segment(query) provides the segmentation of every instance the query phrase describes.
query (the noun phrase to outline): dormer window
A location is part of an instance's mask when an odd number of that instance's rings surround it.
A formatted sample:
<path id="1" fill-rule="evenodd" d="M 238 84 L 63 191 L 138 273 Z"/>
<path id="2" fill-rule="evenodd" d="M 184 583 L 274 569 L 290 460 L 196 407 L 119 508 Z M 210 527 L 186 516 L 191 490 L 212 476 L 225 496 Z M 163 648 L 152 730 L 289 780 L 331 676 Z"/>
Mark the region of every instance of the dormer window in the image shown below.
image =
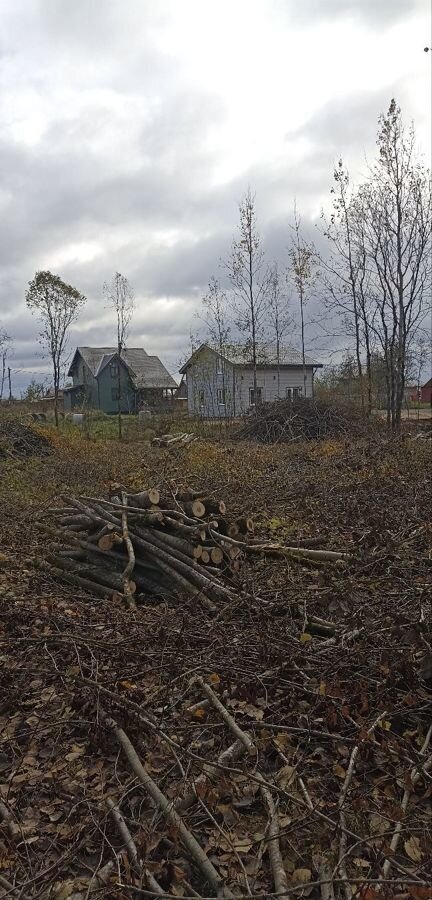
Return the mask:
<path id="1" fill-rule="evenodd" d="M 117 362 L 114 362 L 110 364 L 110 369 L 111 377 L 113 378 L 117 378 L 118 376 L 119 371 L 118 364 Z"/>

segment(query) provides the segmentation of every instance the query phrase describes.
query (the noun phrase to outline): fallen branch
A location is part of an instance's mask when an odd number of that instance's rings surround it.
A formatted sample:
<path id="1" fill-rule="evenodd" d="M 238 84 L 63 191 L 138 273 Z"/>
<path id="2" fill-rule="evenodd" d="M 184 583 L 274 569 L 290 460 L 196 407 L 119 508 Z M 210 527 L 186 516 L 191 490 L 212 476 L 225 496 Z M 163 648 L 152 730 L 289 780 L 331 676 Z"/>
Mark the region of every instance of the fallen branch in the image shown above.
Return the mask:
<path id="1" fill-rule="evenodd" d="M 136 874 L 141 875 L 141 871 L 142 867 L 139 858 L 137 848 L 118 806 L 113 802 L 111 798 L 106 798 L 106 806 L 114 821 L 122 839 L 132 866 Z"/>
<path id="2" fill-rule="evenodd" d="M 183 821 L 173 807 L 171 803 L 143 767 L 135 750 L 125 731 L 111 718 L 101 711 L 101 718 L 105 725 L 110 728 L 116 737 L 134 773 L 145 788 L 150 796 L 172 826 L 176 829 L 185 848 L 189 851 L 197 866 L 218 897 L 233 898 L 232 893 L 225 888 L 222 880 L 214 867 L 192 833 L 188 830 Z"/>
<path id="3" fill-rule="evenodd" d="M 276 894 L 282 893 L 288 889 L 288 882 L 280 849 L 279 836 L 280 830 L 279 819 L 273 798 L 270 791 L 264 785 L 260 785 L 260 793 L 266 807 L 269 819 L 268 830 L 268 851 L 275 889 Z"/>
<path id="4" fill-rule="evenodd" d="M 403 826 L 402 817 L 397 823 L 395 829 L 390 845 L 390 849 L 392 856 L 386 859 L 383 866 L 382 878 L 385 880 L 393 863 L 393 858 L 398 846 Z M 410 786 L 405 789 L 401 804 L 401 808 L 404 819 L 412 791 L 420 778 L 420 774 L 415 766 L 410 773 Z M 424 742 L 419 755 L 423 757 L 426 753 L 430 743 L 432 735 L 432 723 L 429 728 Z M 432 755 L 427 761 L 423 767 L 423 771 L 427 771 L 432 765 Z"/>
<path id="5" fill-rule="evenodd" d="M 130 608 L 136 608 L 136 604 L 131 587 L 130 580 L 129 580 L 135 565 L 135 555 L 131 539 L 129 535 L 127 517 L 127 496 L 125 492 L 122 492 L 122 504 L 123 508 L 122 513 L 122 530 L 123 540 L 127 550 L 128 556 L 128 562 L 122 574 L 123 582 L 123 592 L 127 603 Z"/>

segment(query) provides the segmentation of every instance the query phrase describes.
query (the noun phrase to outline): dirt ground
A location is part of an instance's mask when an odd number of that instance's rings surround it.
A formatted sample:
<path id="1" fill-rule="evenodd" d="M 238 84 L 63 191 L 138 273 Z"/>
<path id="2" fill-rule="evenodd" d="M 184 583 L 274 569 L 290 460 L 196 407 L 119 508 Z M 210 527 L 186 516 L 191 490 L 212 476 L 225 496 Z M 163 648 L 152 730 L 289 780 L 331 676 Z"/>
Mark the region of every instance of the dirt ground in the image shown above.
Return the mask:
<path id="1" fill-rule="evenodd" d="M 50 452 L 0 460 L 0 736 L 0 897 L 23 898 L 241 897 L 386 898 L 432 898 L 431 824 L 432 820 L 432 657 L 431 653 L 432 539 L 431 444 L 423 438 L 338 440 L 281 446 L 203 440 L 171 451 L 112 441 L 87 442 L 79 435 L 60 436 L 45 427 Z M 253 555 L 232 585 L 239 599 L 211 615 L 192 599 L 149 600 L 134 612 L 115 602 L 95 598 L 53 579 L 43 564 L 50 544 L 36 524 L 41 511 L 58 505 L 62 493 L 106 495 L 112 480 L 134 489 L 185 484 L 225 500 L 230 515 L 252 514 L 258 535 L 287 545 L 315 540 L 319 547 L 349 554 L 335 566 Z M 121 812 L 130 835 L 126 837 L 113 806 Z"/>

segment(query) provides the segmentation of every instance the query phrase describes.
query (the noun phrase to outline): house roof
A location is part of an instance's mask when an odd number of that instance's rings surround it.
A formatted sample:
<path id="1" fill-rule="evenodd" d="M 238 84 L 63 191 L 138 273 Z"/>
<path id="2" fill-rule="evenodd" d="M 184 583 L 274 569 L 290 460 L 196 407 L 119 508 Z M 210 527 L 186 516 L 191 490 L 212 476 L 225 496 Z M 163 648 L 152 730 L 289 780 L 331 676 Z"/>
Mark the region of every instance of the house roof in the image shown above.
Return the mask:
<path id="1" fill-rule="evenodd" d="M 248 367 L 252 367 L 252 355 L 250 347 L 246 347 L 237 343 L 236 345 L 226 345 L 223 355 L 225 359 L 233 365 L 237 366 Z M 277 364 L 277 353 L 276 346 L 272 344 L 259 344 L 257 347 L 257 365 L 261 367 L 275 367 Z M 303 364 L 301 352 L 288 346 L 281 346 L 279 353 L 279 364 L 282 366 L 300 368 Z M 192 355 L 180 369 L 180 373 L 184 374 L 189 366 L 196 360 L 201 352 L 206 349 L 217 353 L 219 351 L 207 344 L 202 344 Z M 309 356 L 305 356 L 305 363 L 308 368 L 321 368 L 323 364 L 319 363 Z"/>
<path id="2" fill-rule="evenodd" d="M 158 357 L 148 355 L 143 348 L 128 348 L 122 352 L 121 357 L 128 368 L 133 382 L 136 388 L 174 388 L 178 385 L 163 365 Z M 74 355 L 68 375 L 71 375 L 77 352 L 79 353 L 89 368 L 96 379 L 106 367 L 117 355 L 117 349 L 113 347 L 103 347 L 99 348 L 89 347 L 78 347 Z"/>
<path id="3" fill-rule="evenodd" d="M 432 378 L 430 378 L 422 387 L 421 389 L 432 387 Z"/>

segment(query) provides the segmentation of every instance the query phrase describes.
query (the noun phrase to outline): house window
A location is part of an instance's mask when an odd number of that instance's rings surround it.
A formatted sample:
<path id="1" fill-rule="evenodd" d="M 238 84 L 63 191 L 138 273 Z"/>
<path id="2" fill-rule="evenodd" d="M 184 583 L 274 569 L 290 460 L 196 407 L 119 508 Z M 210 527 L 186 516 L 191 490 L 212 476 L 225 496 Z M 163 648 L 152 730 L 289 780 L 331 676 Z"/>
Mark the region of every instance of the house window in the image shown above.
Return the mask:
<path id="1" fill-rule="evenodd" d="M 198 394 L 199 406 L 202 407 L 204 406 L 205 400 L 205 394 L 204 390 L 199 390 Z"/>
<path id="2" fill-rule="evenodd" d="M 111 397 L 113 401 L 118 401 L 120 398 L 119 391 L 118 387 L 113 387 L 111 390 Z"/>
<path id="3" fill-rule="evenodd" d="M 257 388 L 255 393 L 254 388 L 249 388 L 249 402 L 250 406 L 260 405 L 262 401 L 262 388 Z"/>
<path id="4" fill-rule="evenodd" d="M 111 364 L 110 365 L 110 369 L 111 377 L 113 378 L 117 378 L 118 376 L 118 365 L 117 363 L 113 363 Z"/>
<path id="5" fill-rule="evenodd" d="M 292 389 L 290 388 L 286 388 L 286 399 L 291 400 L 292 398 Z"/>
<path id="6" fill-rule="evenodd" d="M 302 394 L 302 388 L 300 387 L 296 387 L 298 388 L 293 388 L 293 397 L 294 399 L 298 399 Z"/>
<path id="7" fill-rule="evenodd" d="M 218 405 L 225 405 L 225 389 L 223 388 L 218 388 L 217 391 L 217 401 Z"/>

